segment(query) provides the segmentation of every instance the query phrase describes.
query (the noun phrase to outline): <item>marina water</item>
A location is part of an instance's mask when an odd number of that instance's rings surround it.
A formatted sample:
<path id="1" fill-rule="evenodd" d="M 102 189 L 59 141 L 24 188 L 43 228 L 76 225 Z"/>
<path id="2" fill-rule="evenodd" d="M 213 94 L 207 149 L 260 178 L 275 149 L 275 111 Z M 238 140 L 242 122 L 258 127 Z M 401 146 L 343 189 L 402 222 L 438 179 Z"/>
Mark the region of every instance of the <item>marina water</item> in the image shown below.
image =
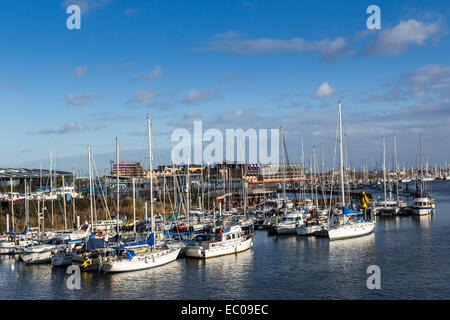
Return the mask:
<path id="1" fill-rule="evenodd" d="M 436 198 L 436 215 L 417 217 L 413 216 L 386 218 L 378 217 L 375 232 L 365 237 L 330 242 L 327 238 L 301 237 L 296 235 L 282 236 L 269 236 L 266 231 L 256 231 L 254 249 L 237 254 L 203 260 L 189 259 L 179 259 L 165 266 L 143 271 L 117 274 L 81 273 L 81 289 L 68 289 L 66 269 L 52 269 L 51 265 L 25 265 L 12 257 L 0 256 L 0 299 L 197 299 L 347 299 L 450 299 L 450 181 L 436 181 L 427 184 Z M 367 268 L 371 265 L 379 265 L 381 273 L 381 289 L 367 289 L 368 276 Z"/>

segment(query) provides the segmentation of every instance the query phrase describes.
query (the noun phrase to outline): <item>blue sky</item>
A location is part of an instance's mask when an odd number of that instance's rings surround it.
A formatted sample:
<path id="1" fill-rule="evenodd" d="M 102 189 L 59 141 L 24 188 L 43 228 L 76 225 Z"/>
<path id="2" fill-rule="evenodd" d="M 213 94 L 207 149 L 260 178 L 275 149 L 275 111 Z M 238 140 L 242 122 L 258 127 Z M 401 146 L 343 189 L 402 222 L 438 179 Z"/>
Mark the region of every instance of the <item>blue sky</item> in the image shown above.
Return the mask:
<path id="1" fill-rule="evenodd" d="M 94 154 L 113 154 L 115 136 L 120 138 L 121 150 L 136 150 L 131 160 L 144 160 L 146 115 L 152 116 L 156 141 L 163 160 L 168 160 L 171 147 L 170 134 L 175 128 L 191 128 L 194 120 L 202 120 L 205 128 L 285 128 L 289 154 L 292 162 L 300 157 L 300 139 L 304 139 L 306 153 L 324 141 L 327 159 L 331 159 L 338 100 L 343 99 L 345 127 L 348 137 L 349 159 L 356 166 L 381 160 L 381 136 L 386 135 L 389 157 L 392 152 L 392 133 L 397 132 L 400 163 L 414 164 L 417 156 L 418 133 L 423 133 L 427 160 L 432 164 L 450 159 L 449 137 L 450 129 L 450 43 L 447 24 L 450 14 L 450 4 L 446 1 L 380 1 L 376 3 L 360 1 L 330 1 L 312 2 L 290 1 L 126 1 L 115 0 L 14 1 L 1 0 L 0 5 L 0 92 L 2 149 L 0 168 L 47 159 L 50 148 L 56 148 L 58 157 L 72 159 L 64 167 L 85 165 L 86 145 L 91 144 Z M 381 8 L 381 30 L 366 30 L 366 7 L 376 4 Z M 81 6 L 81 30 L 68 30 L 66 9 L 71 3 Z"/>

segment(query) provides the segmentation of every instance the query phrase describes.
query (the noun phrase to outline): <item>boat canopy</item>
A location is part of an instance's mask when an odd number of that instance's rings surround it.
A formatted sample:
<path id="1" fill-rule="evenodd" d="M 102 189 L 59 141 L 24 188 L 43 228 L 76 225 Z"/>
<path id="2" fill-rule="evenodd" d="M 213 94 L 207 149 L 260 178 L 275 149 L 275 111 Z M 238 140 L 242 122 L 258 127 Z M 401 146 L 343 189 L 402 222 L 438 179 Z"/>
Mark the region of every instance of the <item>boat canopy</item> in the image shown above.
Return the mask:
<path id="1" fill-rule="evenodd" d="M 128 260 L 130 260 L 135 256 L 137 255 L 133 252 L 135 251 L 129 250 L 126 250 L 125 252 L 127 261 Z"/>
<path id="2" fill-rule="evenodd" d="M 135 242 L 123 244 L 121 247 L 114 247 L 112 248 L 117 250 L 119 249 L 122 249 L 139 246 L 148 245 L 153 245 L 155 244 L 155 240 L 154 233 L 151 233 L 148 239 L 144 241 Z"/>
<path id="3" fill-rule="evenodd" d="M 7 236 L 26 235 L 28 232 L 28 225 L 26 225 L 24 231 L 21 233 L 14 233 L 14 231 L 10 232 L 7 232 L 0 235 L 2 236 Z"/>
<path id="4" fill-rule="evenodd" d="M 87 241 L 86 248 L 86 249 L 88 252 L 93 251 L 99 248 L 103 248 L 105 246 L 105 242 L 104 239 L 95 238 L 91 238 Z"/>
<path id="5" fill-rule="evenodd" d="M 344 206 L 343 209 L 343 214 L 346 215 L 354 215 L 361 214 L 361 212 L 359 211 L 350 209 Z"/>

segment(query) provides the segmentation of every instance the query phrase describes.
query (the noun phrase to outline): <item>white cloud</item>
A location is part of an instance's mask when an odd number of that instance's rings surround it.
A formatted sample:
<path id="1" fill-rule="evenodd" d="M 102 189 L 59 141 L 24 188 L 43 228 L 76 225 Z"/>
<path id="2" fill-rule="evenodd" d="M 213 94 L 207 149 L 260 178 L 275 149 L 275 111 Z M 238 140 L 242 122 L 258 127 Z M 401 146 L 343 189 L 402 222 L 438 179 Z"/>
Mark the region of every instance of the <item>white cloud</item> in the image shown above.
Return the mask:
<path id="1" fill-rule="evenodd" d="M 314 53 L 320 56 L 322 60 L 330 60 L 350 53 L 346 39 L 342 37 L 338 37 L 334 39 L 325 39 L 317 41 L 308 41 L 298 37 L 293 38 L 289 40 L 268 38 L 250 39 L 244 37 L 232 31 L 222 34 L 217 34 L 213 36 L 211 41 L 207 43 L 202 49 L 206 50 L 228 52 L 240 54 L 253 54 L 276 53 L 292 53 L 296 54 L 307 53 Z"/>
<path id="2" fill-rule="evenodd" d="M 258 3 L 259 2 L 253 1 L 244 1 L 240 4 L 243 6 L 251 9 L 255 9 L 257 7 Z"/>
<path id="3" fill-rule="evenodd" d="M 368 102 L 383 102 L 404 101 L 413 98 L 422 98 L 428 96 L 436 96 L 442 98 L 446 98 L 450 97 L 450 66 L 439 64 L 428 64 L 403 74 L 390 83 L 385 92 L 374 94 L 368 97 Z"/>
<path id="4" fill-rule="evenodd" d="M 140 10 L 130 7 L 128 7 L 124 12 L 124 14 L 128 16 L 135 15 L 140 13 Z"/>
<path id="5" fill-rule="evenodd" d="M 237 72 L 224 72 L 221 76 L 222 79 L 235 80 L 239 78 L 240 76 L 241 75 Z"/>
<path id="6" fill-rule="evenodd" d="M 92 100 L 96 96 L 91 93 L 86 93 L 76 96 L 72 93 L 67 93 L 66 96 L 67 104 L 71 106 L 84 106 L 92 104 Z"/>
<path id="7" fill-rule="evenodd" d="M 98 131 L 103 129 L 107 127 L 103 124 L 97 124 L 93 129 L 94 131 Z"/>
<path id="8" fill-rule="evenodd" d="M 88 126 L 82 123 L 76 122 L 66 122 L 60 130 L 58 130 L 58 134 L 63 134 L 75 131 L 78 132 L 84 131 L 88 129 Z"/>
<path id="9" fill-rule="evenodd" d="M 87 66 L 78 66 L 74 68 L 74 74 L 75 78 L 80 78 L 84 76 L 88 68 Z"/>
<path id="10" fill-rule="evenodd" d="M 319 86 L 314 94 L 314 97 L 318 98 L 322 98 L 327 97 L 334 95 L 337 91 L 337 90 L 333 88 L 326 82 L 324 82 Z"/>
<path id="11" fill-rule="evenodd" d="M 193 104 L 218 98 L 218 95 L 216 90 L 207 90 L 200 92 L 194 89 L 190 89 L 186 96 L 185 97 L 182 101 L 182 103 L 187 104 Z"/>
<path id="12" fill-rule="evenodd" d="M 87 125 L 83 123 L 77 122 L 67 122 L 58 130 L 50 129 L 46 128 L 39 130 L 35 132 L 29 132 L 26 134 L 31 135 L 43 135 L 60 134 L 64 134 L 72 132 L 80 132 L 85 131 L 89 129 Z"/>
<path id="13" fill-rule="evenodd" d="M 163 74 L 163 69 L 160 65 L 156 66 L 153 69 L 146 72 L 141 73 L 137 74 L 133 77 L 133 79 L 138 80 L 154 80 L 162 76 Z"/>
<path id="14" fill-rule="evenodd" d="M 188 111 L 184 116 L 183 114 L 183 119 L 185 120 L 199 118 L 200 116 L 200 114 L 198 112 L 190 110 L 191 111 Z"/>
<path id="15" fill-rule="evenodd" d="M 368 43 L 363 50 L 361 54 L 370 55 L 375 55 L 384 56 L 395 55 L 403 53 L 405 50 L 414 45 L 420 46 L 425 45 L 430 38 L 438 38 L 441 33 L 446 32 L 445 30 L 444 23 L 440 21 L 427 23 L 415 20 L 416 19 L 410 19 L 406 21 L 401 21 L 395 27 L 381 30 L 376 38 Z"/>
<path id="16" fill-rule="evenodd" d="M 149 89 L 145 90 L 136 90 L 133 98 L 128 101 L 127 103 L 134 103 L 141 104 L 149 102 L 152 99 L 156 98 L 158 94 L 157 94 L 156 90 L 152 89 Z"/>

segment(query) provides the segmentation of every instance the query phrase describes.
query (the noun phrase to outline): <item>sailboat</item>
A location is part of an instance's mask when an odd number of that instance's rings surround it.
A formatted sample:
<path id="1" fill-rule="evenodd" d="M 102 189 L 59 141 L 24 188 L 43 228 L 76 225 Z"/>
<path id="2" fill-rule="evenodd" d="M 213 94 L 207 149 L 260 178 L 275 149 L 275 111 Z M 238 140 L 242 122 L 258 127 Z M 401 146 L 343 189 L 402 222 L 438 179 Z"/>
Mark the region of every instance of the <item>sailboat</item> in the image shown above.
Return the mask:
<path id="1" fill-rule="evenodd" d="M 112 254 L 108 255 L 105 257 L 98 257 L 101 271 L 108 273 L 112 273 L 134 271 L 143 270 L 163 265 L 172 262 L 176 260 L 181 250 L 181 247 L 173 246 L 170 247 L 165 244 L 156 245 L 155 236 L 154 216 L 153 207 L 153 177 L 151 131 L 151 119 L 147 117 L 149 146 L 150 178 L 150 201 L 151 223 L 152 224 L 150 238 L 144 243 L 137 243 L 125 245 L 115 248 L 113 248 Z"/>
<path id="2" fill-rule="evenodd" d="M 23 248 L 19 254 L 19 258 L 24 262 L 28 264 L 45 263 L 50 262 L 52 257 L 61 247 L 61 245 L 55 244 L 41 244 L 39 245 L 34 245 Z"/>
<path id="3" fill-rule="evenodd" d="M 340 171 L 341 187 L 342 209 L 338 210 L 340 214 L 335 215 L 335 223 L 327 232 L 329 240 L 336 240 L 357 237 L 369 234 L 374 230 L 376 224 L 372 221 L 365 220 L 360 216 L 361 212 L 347 208 L 345 205 L 344 173 L 343 149 L 342 111 L 341 102 L 339 102 L 339 136 L 340 158 Z"/>
<path id="4" fill-rule="evenodd" d="M 28 230 L 28 226 L 25 226 L 25 230 L 21 233 L 16 233 L 12 232 L 6 233 L 1 235 L 0 240 L 0 254 L 15 254 L 18 249 L 28 246 L 28 245 L 37 244 L 37 241 L 31 239 Z"/>
<path id="5" fill-rule="evenodd" d="M 39 243 L 33 239 L 32 240 L 32 235 L 29 231 L 29 199 L 27 189 L 28 184 L 25 181 L 25 230 L 21 233 L 17 233 L 11 232 L 4 234 L 0 237 L 0 254 L 14 254 L 18 253 L 22 250 L 27 246 Z"/>
<path id="6" fill-rule="evenodd" d="M 423 152 L 422 135 L 420 135 L 420 142 L 421 164 L 421 175 L 420 179 L 421 183 L 419 184 L 417 182 L 417 189 L 414 195 L 412 210 L 413 215 L 427 215 L 435 213 L 435 205 L 434 198 L 427 194 L 425 186 L 426 179 L 423 179 L 424 175 L 423 164 Z"/>
<path id="7" fill-rule="evenodd" d="M 383 180 L 384 200 L 373 201 L 373 211 L 375 216 L 379 214 L 384 215 L 396 215 L 399 213 L 400 209 L 397 201 L 391 198 L 391 192 L 388 200 L 387 198 L 386 181 L 386 159 L 385 142 L 385 138 L 383 135 L 382 139 L 383 153 Z M 398 195 L 398 189 L 397 190 L 397 197 Z M 396 187 L 398 188 L 398 182 Z"/>

